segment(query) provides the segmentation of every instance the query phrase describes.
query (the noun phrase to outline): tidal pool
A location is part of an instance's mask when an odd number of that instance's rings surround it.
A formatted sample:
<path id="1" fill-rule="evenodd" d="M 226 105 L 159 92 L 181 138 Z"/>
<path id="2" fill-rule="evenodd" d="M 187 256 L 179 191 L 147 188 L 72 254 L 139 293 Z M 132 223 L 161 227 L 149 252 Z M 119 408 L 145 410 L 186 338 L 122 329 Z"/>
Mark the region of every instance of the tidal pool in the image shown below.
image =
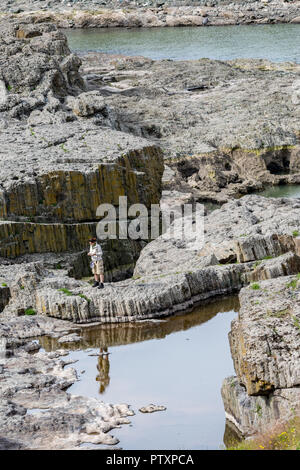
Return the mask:
<path id="1" fill-rule="evenodd" d="M 83 338 L 80 344 L 65 345 L 66 348 L 74 347 L 69 356 L 79 361 L 70 367 L 76 367 L 80 380 L 68 389 L 70 393 L 93 397 L 111 403 L 129 403 L 136 414 L 131 419 L 132 425 L 113 430 L 112 434 L 120 439 L 120 446 L 125 449 L 224 449 L 225 414 L 220 391 L 223 379 L 228 376 L 234 374 L 228 339 L 230 324 L 238 309 L 238 300 L 236 296 L 218 300 L 198 308 L 192 312 L 175 316 L 163 321 L 151 321 L 118 325 L 106 325 L 90 328 L 82 328 L 80 333 Z M 166 406 L 168 410 L 151 414 L 142 414 L 137 409 L 151 403 Z M 46 350 L 61 348 L 52 338 L 41 338 L 40 342 Z"/>
<path id="2" fill-rule="evenodd" d="M 281 24 L 277 25 L 264 25 L 193 27 L 141 28 L 128 29 L 120 28 L 90 29 L 69 29 L 64 31 L 67 36 L 71 49 L 77 52 L 97 51 L 113 54 L 140 55 L 155 59 L 190 60 L 204 58 L 227 60 L 238 58 L 260 58 L 278 62 L 290 61 L 300 63 L 300 25 L 294 24 Z"/>
<path id="3" fill-rule="evenodd" d="M 299 183 L 294 185 L 287 185 L 271 186 L 257 194 L 265 197 L 272 197 L 277 198 L 281 197 L 292 198 L 300 198 L 300 187 Z"/>

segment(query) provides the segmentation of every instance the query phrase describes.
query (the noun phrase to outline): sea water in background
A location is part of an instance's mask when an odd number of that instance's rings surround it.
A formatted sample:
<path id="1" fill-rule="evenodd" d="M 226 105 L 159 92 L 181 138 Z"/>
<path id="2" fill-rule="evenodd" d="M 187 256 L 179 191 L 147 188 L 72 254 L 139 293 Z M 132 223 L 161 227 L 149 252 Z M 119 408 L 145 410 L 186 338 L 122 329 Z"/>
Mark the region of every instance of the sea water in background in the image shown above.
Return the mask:
<path id="1" fill-rule="evenodd" d="M 130 29 L 119 28 L 89 29 L 69 29 L 64 31 L 68 38 L 70 48 L 77 52 L 98 51 L 112 54 L 139 55 L 155 59 L 191 60 L 203 58 L 226 60 L 241 58 L 260 58 L 278 62 L 292 61 L 300 64 L 300 25 L 285 24 L 277 25 L 262 25 L 195 27 L 140 28 Z"/>

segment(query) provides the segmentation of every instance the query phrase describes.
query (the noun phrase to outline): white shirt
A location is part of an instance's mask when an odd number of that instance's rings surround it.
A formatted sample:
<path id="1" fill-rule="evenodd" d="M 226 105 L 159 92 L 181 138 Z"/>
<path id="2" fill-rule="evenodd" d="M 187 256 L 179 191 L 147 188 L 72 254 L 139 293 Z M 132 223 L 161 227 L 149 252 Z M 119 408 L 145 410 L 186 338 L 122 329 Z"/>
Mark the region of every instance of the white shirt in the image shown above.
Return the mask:
<path id="1" fill-rule="evenodd" d="M 91 245 L 90 248 L 90 252 L 88 252 L 92 255 L 91 258 L 94 263 L 98 261 L 102 260 L 103 253 L 102 250 L 101 246 L 97 243 L 95 245 Z"/>

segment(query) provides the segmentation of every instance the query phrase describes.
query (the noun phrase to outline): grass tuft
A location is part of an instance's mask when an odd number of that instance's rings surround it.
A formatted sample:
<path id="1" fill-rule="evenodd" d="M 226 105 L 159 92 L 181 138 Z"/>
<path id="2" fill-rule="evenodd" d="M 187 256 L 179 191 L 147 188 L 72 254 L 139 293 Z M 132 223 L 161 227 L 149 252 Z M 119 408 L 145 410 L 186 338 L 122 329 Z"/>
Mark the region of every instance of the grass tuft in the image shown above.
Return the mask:
<path id="1" fill-rule="evenodd" d="M 68 296 L 72 296 L 73 294 L 72 292 L 65 288 L 61 288 L 59 289 L 58 290 L 58 291 L 63 293 Z"/>
<path id="2" fill-rule="evenodd" d="M 300 450 L 300 417 L 297 416 L 286 423 L 280 423 L 276 424 L 266 432 L 258 434 L 252 439 L 248 439 L 236 444 L 227 450 Z"/>
<path id="3" fill-rule="evenodd" d="M 33 315 L 36 315 L 36 311 L 34 309 L 30 308 L 29 308 L 25 310 L 25 315 L 31 315 L 29 316 Z"/>
<path id="4" fill-rule="evenodd" d="M 297 279 L 293 280 L 286 284 L 286 287 L 294 289 L 296 289 L 297 285 Z"/>
<path id="5" fill-rule="evenodd" d="M 260 285 L 258 283 L 254 283 L 250 286 L 251 288 L 251 289 L 255 290 L 259 290 L 260 289 Z"/>

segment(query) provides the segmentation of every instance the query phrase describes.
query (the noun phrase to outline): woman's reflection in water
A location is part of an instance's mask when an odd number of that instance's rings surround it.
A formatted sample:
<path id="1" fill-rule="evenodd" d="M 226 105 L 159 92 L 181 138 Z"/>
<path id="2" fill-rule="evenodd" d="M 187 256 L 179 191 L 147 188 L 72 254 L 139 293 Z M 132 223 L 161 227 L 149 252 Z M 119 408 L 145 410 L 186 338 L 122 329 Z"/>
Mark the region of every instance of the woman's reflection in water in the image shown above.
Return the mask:
<path id="1" fill-rule="evenodd" d="M 97 367 L 99 373 L 96 378 L 96 381 L 100 382 L 99 394 L 103 394 L 104 393 L 106 389 L 110 382 L 109 371 L 110 370 L 109 355 L 107 347 L 103 348 L 100 348 L 100 354 L 98 358 L 98 362 Z"/>

